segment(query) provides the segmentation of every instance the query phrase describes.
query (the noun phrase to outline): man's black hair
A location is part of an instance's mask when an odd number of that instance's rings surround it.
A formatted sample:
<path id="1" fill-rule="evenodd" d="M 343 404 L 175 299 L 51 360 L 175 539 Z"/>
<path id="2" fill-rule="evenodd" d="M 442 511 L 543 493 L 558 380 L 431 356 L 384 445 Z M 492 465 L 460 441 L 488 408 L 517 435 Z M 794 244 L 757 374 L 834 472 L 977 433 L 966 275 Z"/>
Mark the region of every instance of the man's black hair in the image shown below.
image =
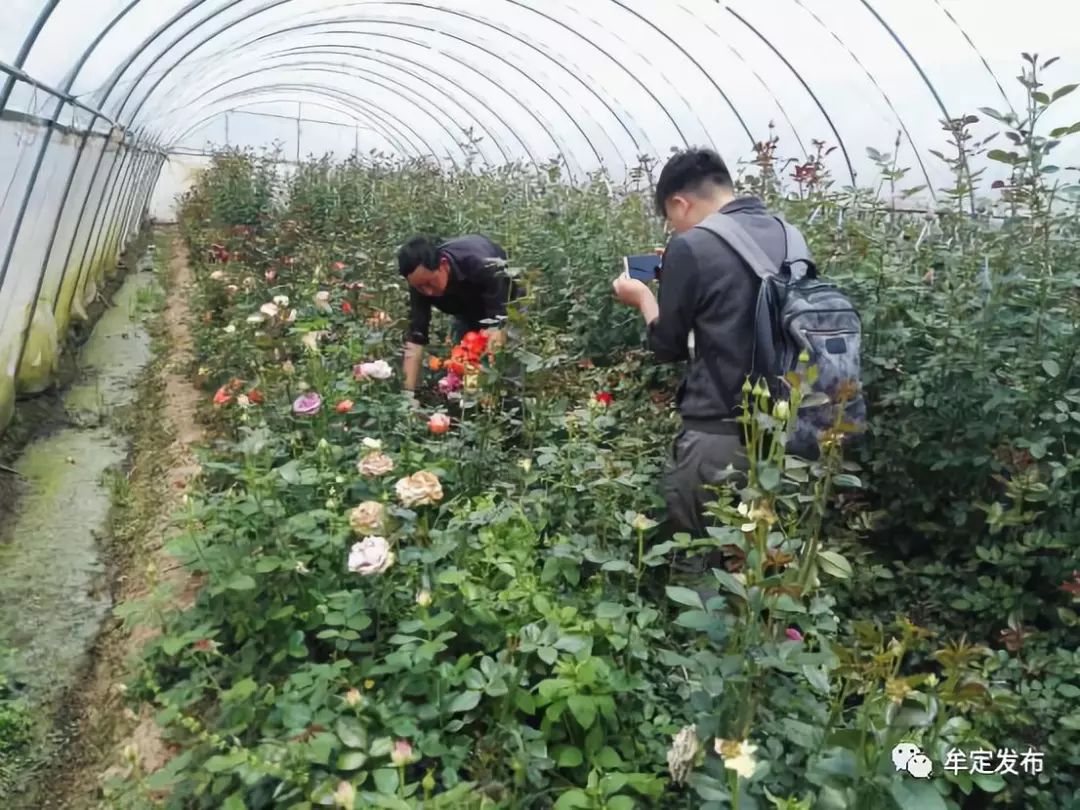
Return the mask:
<path id="1" fill-rule="evenodd" d="M 679 152 L 669 159 L 660 174 L 655 191 L 655 207 L 659 216 L 665 216 L 665 203 L 672 195 L 680 193 L 700 194 L 709 183 L 728 189 L 733 188 L 732 177 L 724 161 L 715 150 L 701 148 Z"/>
<path id="2" fill-rule="evenodd" d="M 398 256 L 399 273 L 406 278 L 422 265 L 430 270 L 436 270 L 439 264 L 439 255 L 435 245 L 439 243 L 425 236 L 413 236 L 399 249 Z"/>

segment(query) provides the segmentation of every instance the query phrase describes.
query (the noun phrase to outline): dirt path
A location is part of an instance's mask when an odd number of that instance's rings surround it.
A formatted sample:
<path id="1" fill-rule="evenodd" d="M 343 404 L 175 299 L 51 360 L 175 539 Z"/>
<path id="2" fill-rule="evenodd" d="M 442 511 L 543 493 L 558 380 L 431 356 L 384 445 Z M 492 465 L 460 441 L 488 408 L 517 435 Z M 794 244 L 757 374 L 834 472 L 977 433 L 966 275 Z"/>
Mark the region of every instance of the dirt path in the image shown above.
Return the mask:
<path id="1" fill-rule="evenodd" d="M 190 330 L 189 289 L 193 279 L 185 247 L 177 228 L 163 228 L 170 246 L 166 307 L 161 317 L 158 337 L 164 348 L 141 392 L 134 427 L 132 468 L 128 475 L 130 493 L 114 526 L 114 605 L 137 599 L 149 593 L 149 571 L 152 567 L 159 582 L 169 582 L 174 595 L 169 610 L 184 609 L 192 604 L 199 584 L 162 548 L 176 530 L 174 516 L 182 506 L 185 490 L 201 470 L 191 450 L 203 437 L 195 418 L 200 395 L 188 378 L 192 348 Z M 153 720 L 153 708 L 145 706 L 140 717 L 125 708 L 121 684 L 127 679 L 140 648 L 157 634 L 157 628 L 139 626 L 129 629 L 113 620 L 98 645 L 94 669 L 71 712 L 77 733 L 73 748 L 79 749 L 65 764 L 70 770 L 57 776 L 62 785 L 52 788 L 34 807 L 81 810 L 100 806 L 102 784 L 108 776 L 125 774 L 131 766 L 124 752 L 134 752 L 143 773 L 155 771 L 167 762 L 172 753 Z"/>

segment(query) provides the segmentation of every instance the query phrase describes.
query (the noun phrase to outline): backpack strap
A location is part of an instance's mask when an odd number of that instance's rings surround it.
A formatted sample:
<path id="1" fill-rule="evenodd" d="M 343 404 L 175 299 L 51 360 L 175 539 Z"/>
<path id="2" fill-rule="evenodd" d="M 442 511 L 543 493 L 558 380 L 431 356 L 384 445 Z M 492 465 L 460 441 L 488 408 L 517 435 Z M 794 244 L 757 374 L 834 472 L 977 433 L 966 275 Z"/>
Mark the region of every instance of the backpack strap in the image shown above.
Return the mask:
<path id="1" fill-rule="evenodd" d="M 721 238 L 748 264 L 756 275 L 763 280 L 776 275 L 789 275 L 796 280 L 806 275 L 813 279 L 817 274 L 807 243 L 799 230 L 778 216 L 773 217 L 782 227 L 785 238 L 785 259 L 779 269 L 758 244 L 734 218 L 718 212 L 708 217 L 696 226 L 709 231 Z M 803 265 L 802 272 L 795 273 L 793 265 Z"/>
<path id="2" fill-rule="evenodd" d="M 730 216 L 718 212 L 709 216 L 695 227 L 712 232 L 730 246 L 750 267 L 756 275 L 763 280 L 778 274 L 778 269 L 750 235 Z"/>
<path id="3" fill-rule="evenodd" d="M 808 246 L 801 232 L 796 228 L 778 216 L 774 217 L 784 229 L 786 243 L 785 258 L 784 264 L 793 279 L 797 280 L 805 276 L 812 278 L 817 278 L 817 269 L 814 263 Z M 794 268 L 797 264 L 802 266 L 801 272 L 796 273 Z"/>

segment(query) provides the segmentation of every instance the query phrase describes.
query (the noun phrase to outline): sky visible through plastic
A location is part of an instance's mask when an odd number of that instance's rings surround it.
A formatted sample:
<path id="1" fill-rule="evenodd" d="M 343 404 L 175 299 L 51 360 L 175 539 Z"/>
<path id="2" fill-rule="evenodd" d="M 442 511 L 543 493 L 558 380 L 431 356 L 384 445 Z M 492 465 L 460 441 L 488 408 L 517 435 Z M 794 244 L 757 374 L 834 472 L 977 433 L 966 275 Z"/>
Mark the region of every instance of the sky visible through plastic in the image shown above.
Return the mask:
<path id="1" fill-rule="evenodd" d="M 1017 81 L 1023 52 L 1062 57 L 1045 79 L 1048 92 L 1080 79 L 1080 1 L 1069 0 L 591 0 L 3 0 L 0 24 L 0 433 L 12 418 L 16 397 L 46 391 L 57 378 L 61 342 L 72 322 L 83 321 L 117 272 L 117 257 L 138 229 L 144 211 L 165 218 L 205 157 L 191 156 L 221 146 L 280 147 L 283 159 L 376 152 L 407 157 L 435 157 L 448 167 L 465 165 L 469 134 L 479 139 L 476 165 L 560 163 L 565 177 L 579 180 L 602 166 L 618 182 L 647 155 L 661 162 L 673 147 L 713 146 L 734 166 L 753 157 L 755 143 L 778 137 L 777 157 L 804 161 L 820 139 L 830 150 L 825 165 L 838 184 L 874 187 L 881 175 L 866 151 L 898 152 L 899 165 L 910 169 L 898 190 L 927 187 L 904 205 L 934 204 L 954 178 L 933 151 L 949 152 L 941 121 L 989 108 L 1024 111 L 1025 92 Z M 1040 131 L 1080 123 L 1079 91 L 1053 106 Z M 1066 183 L 1075 181 L 1080 148 L 1065 145 L 1052 155 Z M 1006 177 L 1007 167 L 978 158 L 972 169 L 987 168 L 979 192 L 993 199 L 990 182 Z M 983 138 L 1002 127 L 982 114 L 972 134 Z"/>
<path id="2" fill-rule="evenodd" d="M 644 153 L 663 158 L 675 146 L 711 145 L 732 161 L 752 157 L 752 142 L 766 138 L 772 122 L 784 156 L 801 157 L 817 138 L 835 147 L 827 163 L 839 181 L 873 183 L 876 176 L 865 147 L 891 152 L 900 133 L 902 165 L 912 166 L 911 184 L 947 185 L 948 169 L 928 151 L 946 146 L 940 119 L 989 107 L 1021 110 L 1020 51 L 1063 57 L 1047 78 L 1050 89 L 1080 78 L 1080 3 L 1068 0 L 789 0 L 458 0 L 451 2 L 304 0 L 8 0 L 0 36 L 0 58 L 12 64 L 44 6 L 55 5 L 22 68 L 51 87 L 62 86 L 88 47 L 107 29 L 70 86 L 77 98 L 172 147 L 203 149 L 210 143 L 260 146 L 279 139 L 288 158 L 297 141 L 296 118 L 316 119 L 301 127 L 302 156 L 329 150 L 342 157 L 355 148 L 411 155 L 435 154 L 451 165 L 466 159 L 459 145 L 470 128 L 480 138 L 480 163 L 541 162 L 562 154 L 569 172 L 577 176 L 603 165 L 618 177 Z M 44 93 L 19 84 L 7 106 L 43 116 L 52 101 Z M 1062 104 L 1048 125 L 1069 125 L 1080 119 L 1079 93 Z M 1060 154 L 1061 163 L 1080 163 L 1080 155 Z M 999 127 L 988 120 L 976 132 Z"/>

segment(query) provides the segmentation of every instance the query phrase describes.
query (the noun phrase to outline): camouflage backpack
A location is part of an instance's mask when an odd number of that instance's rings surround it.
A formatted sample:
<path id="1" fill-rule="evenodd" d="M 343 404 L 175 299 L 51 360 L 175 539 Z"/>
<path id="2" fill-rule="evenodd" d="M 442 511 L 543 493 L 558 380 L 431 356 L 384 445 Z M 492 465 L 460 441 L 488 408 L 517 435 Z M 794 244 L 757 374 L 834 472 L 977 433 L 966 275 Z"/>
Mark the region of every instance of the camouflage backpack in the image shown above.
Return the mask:
<path id="1" fill-rule="evenodd" d="M 847 296 L 833 285 L 821 280 L 801 232 L 777 216 L 785 232 L 785 259 L 778 269 L 754 240 L 731 216 L 715 213 L 697 226 L 715 234 L 735 250 L 762 281 L 757 301 L 752 374 L 764 378 L 777 401 L 790 399 L 784 375 L 794 371 L 803 381 L 803 397 L 787 446 L 788 451 L 803 458 L 817 459 L 821 434 L 834 425 L 839 405 L 837 396 L 842 386 L 854 384 L 854 391 L 845 402 L 845 419 L 858 433 L 866 429 L 866 408 L 861 389 L 861 319 Z M 810 384 L 806 373 L 809 366 L 817 366 L 817 378 Z M 809 355 L 809 363 L 799 361 L 804 350 Z M 796 273 L 793 266 L 802 264 L 802 272 Z"/>

